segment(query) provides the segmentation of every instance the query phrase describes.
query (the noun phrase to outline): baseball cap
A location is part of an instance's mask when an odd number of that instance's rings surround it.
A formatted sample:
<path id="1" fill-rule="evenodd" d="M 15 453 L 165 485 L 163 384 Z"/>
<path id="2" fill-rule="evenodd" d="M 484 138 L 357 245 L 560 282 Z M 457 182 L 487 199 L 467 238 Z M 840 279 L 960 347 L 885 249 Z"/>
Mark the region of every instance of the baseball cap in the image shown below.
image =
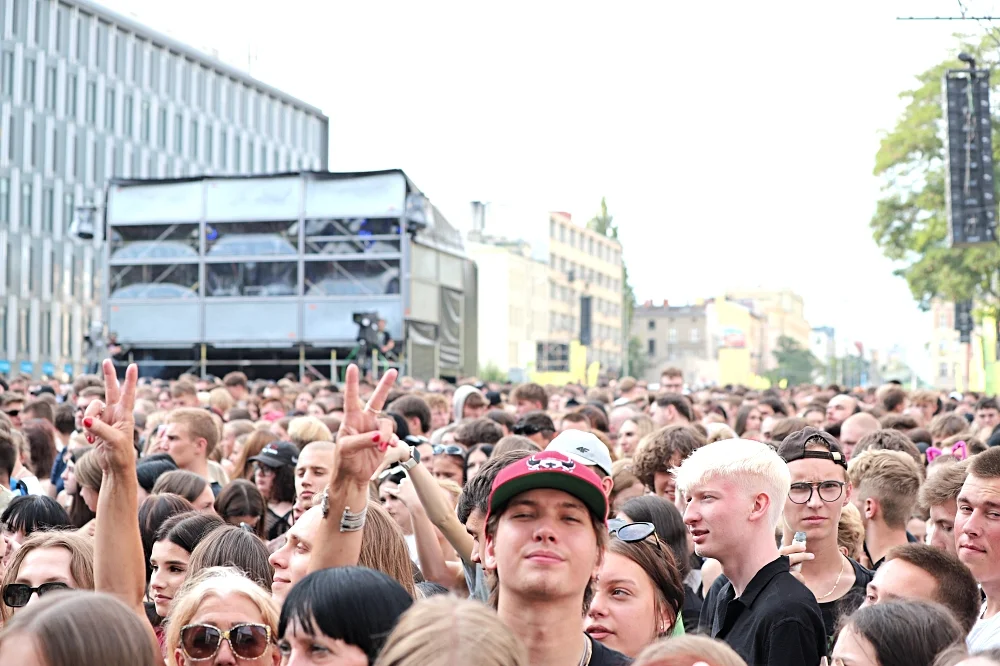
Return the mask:
<path id="1" fill-rule="evenodd" d="M 268 443 L 259 454 L 248 460 L 258 462 L 272 468 L 278 468 L 286 466 L 295 466 L 298 460 L 299 450 L 295 445 L 289 442 L 279 442 Z"/>
<path id="2" fill-rule="evenodd" d="M 829 460 L 847 469 L 847 462 L 841 444 L 829 433 L 811 426 L 806 427 L 787 436 L 778 447 L 778 455 L 787 463 L 802 459 L 822 459 Z M 807 444 L 818 444 L 826 447 L 827 451 L 806 450 Z"/>
<path id="3" fill-rule="evenodd" d="M 529 456 L 509 465 L 500 472 L 494 481 L 488 503 L 487 522 L 491 514 L 502 511 L 510 500 L 517 495 L 530 490 L 544 488 L 560 490 L 578 498 L 600 521 L 606 521 L 608 508 L 607 498 L 596 473 L 572 459 L 558 452 L 545 450 Z"/>
<path id="4" fill-rule="evenodd" d="M 563 431 L 546 446 L 546 451 L 555 451 L 563 454 L 579 463 L 589 466 L 597 466 L 608 476 L 612 476 L 612 461 L 607 446 L 592 433 L 576 429 Z"/>

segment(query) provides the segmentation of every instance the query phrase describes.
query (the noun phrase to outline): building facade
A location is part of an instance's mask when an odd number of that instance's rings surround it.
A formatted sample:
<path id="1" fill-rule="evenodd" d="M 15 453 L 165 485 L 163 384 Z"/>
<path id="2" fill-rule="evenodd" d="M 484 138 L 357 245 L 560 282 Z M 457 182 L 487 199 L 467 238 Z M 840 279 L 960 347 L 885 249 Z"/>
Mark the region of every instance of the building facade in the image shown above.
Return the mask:
<path id="1" fill-rule="evenodd" d="M 86 353 L 84 337 L 100 319 L 99 296 L 104 273 L 100 260 L 102 238 L 82 242 L 69 237 L 69 227 L 80 208 L 94 206 L 99 219 L 107 181 L 113 178 L 157 178 L 327 169 L 328 157 L 328 119 L 320 111 L 187 46 L 87 0 L 0 0 L 0 261 L 5 268 L 0 280 L 0 373 L 22 372 L 36 376 L 79 372 Z"/>
<path id="2" fill-rule="evenodd" d="M 929 345 L 930 369 L 930 384 L 936 389 L 952 391 L 968 386 L 968 378 L 966 374 L 968 349 L 967 345 L 960 343 L 960 335 L 955 326 L 955 303 L 935 299 L 931 305 L 931 314 L 932 328 Z"/>
<path id="3" fill-rule="evenodd" d="M 713 384 L 718 376 L 718 360 L 713 349 L 715 344 L 710 333 L 709 317 L 705 304 L 678 306 L 671 306 L 666 302 L 656 305 L 649 301 L 635 308 L 631 336 L 641 339 L 647 361 L 647 368 L 643 378 L 650 382 L 659 382 L 661 371 L 668 367 L 677 367 L 683 372 L 686 385 L 691 386 Z"/>
<path id="4" fill-rule="evenodd" d="M 803 348 L 808 349 L 810 345 L 811 328 L 804 316 L 804 303 L 802 297 L 790 290 L 773 291 L 757 289 L 753 290 L 730 290 L 727 294 L 727 299 L 741 302 L 752 310 L 765 318 L 767 332 L 763 347 L 763 371 L 777 367 L 773 353 L 778 347 L 778 338 L 786 336 L 792 338 Z"/>

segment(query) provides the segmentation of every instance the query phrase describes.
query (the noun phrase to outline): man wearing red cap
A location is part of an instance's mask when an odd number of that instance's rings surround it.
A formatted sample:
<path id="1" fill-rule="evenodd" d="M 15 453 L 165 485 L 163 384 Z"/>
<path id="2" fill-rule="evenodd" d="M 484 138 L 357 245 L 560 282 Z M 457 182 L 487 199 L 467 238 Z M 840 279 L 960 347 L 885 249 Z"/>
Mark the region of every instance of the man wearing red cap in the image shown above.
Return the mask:
<path id="1" fill-rule="evenodd" d="M 589 603 L 590 583 L 601 564 L 608 536 L 606 522 L 608 506 L 599 476 L 585 466 L 558 452 L 544 451 L 532 455 L 508 466 L 497 477 L 492 487 L 486 521 L 485 567 L 495 573 L 496 584 L 490 598 L 499 616 L 527 647 L 531 666 L 624 666 L 631 663 L 628 658 L 587 637 L 582 631 L 582 616 Z"/>

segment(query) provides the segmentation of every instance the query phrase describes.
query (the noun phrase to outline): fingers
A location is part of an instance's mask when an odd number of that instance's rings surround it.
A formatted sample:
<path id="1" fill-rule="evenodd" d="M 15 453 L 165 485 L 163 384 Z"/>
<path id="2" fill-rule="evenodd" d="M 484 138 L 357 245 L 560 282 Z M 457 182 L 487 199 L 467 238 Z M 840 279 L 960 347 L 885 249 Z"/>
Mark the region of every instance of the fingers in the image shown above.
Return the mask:
<path id="1" fill-rule="evenodd" d="M 94 418 L 89 420 L 85 419 L 84 425 L 88 442 L 93 443 L 98 437 L 106 442 L 114 442 L 121 433 L 112 426 L 99 419 Z"/>
<path id="2" fill-rule="evenodd" d="M 379 411 L 384 406 L 398 373 L 395 369 L 390 369 L 381 378 L 374 392 L 366 405 L 366 409 L 375 411 Z"/>
<path id="3" fill-rule="evenodd" d="M 94 400 L 87 407 L 84 414 L 84 423 L 89 419 L 95 422 L 99 421 L 103 421 L 103 416 L 106 406 L 104 402 L 98 400 Z M 88 442 L 93 443 L 90 433 L 87 436 Z"/>
<path id="4" fill-rule="evenodd" d="M 136 391 L 138 376 L 138 369 L 136 364 L 130 364 L 126 369 L 125 383 L 122 389 L 121 395 L 122 407 L 125 412 L 131 413 L 134 409 Z"/>
<path id="5" fill-rule="evenodd" d="M 357 410 L 360 402 L 359 395 L 359 371 L 357 365 L 351 363 L 347 369 L 345 374 L 344 397 L 344 407 L 345 415 L 353 412 Z"/>
<path id="6" fill-rule="evenodd" d="M 368 432 L 354 435 L 347 435 L 338 437 L 337 445 L 337 449 L 343 453 L 351 453 L 371 448 L 380 448 L 380 443 L 382 439 L 381 433 L 377 432 Z"/>
<path id="7" fill-rule="evenodd" d="M 388 447 L 393 444 L 393 440 L 398 441 L 398 437 L 395 436 L 394 429 L 394 421 L 391 419 L 378 419 L 378 430 L 380 437 L 380 443 L 379 447 L 381 451 L 386 451 Z"/>
<path id="8" fill-rule="evenodd" d="M 105 386 L 105 395 L 107 403 L 111 405 L 117 404 L 120 398 L 120 388 L 113 362 L 109 359 L 105 359 L 102 364 Z"/>

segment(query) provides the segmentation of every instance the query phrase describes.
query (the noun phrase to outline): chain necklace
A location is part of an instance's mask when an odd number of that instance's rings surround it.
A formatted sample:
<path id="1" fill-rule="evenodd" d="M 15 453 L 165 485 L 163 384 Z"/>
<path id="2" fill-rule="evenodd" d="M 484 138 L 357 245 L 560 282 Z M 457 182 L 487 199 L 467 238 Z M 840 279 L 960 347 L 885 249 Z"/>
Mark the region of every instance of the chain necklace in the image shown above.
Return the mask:
<path id="1" fill-rule="evenodd" d="M 842 563 L 842 567 L 840 573 L 837 578 L 834 586 L 829 592 L 824 595 L 817 597 L 817 601 L 824 599 L 832 595 L 837 589 L 841 581 L 843 575 L 846 568 L 846 562 L 842 555 L 841 559 Z"/>

